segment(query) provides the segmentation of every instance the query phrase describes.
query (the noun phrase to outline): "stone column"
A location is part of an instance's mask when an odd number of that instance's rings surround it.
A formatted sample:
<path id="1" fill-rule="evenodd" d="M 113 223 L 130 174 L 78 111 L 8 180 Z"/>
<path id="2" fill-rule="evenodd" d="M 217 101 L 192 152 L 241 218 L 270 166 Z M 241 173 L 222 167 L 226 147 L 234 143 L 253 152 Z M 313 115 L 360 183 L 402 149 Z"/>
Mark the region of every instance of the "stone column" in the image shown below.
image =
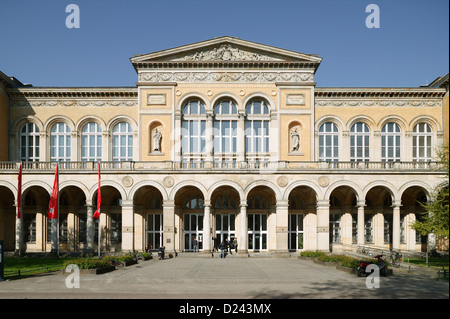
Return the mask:
<path id="1" fill-rule="evenodd" d="M 163 244 L 165 248 L 166 253 L 171 254 L 175 254 L 175 202 L 172 200 L 164 200 L 163 205 L 163 236 L 164 240 Z"/>
<path id="2" fill-rule="evenodd" d="M 94 214 L 94 209 L 92 205 L 93 200 L 86 200 L 87 215 L 86 230 L 86 251 L 89 252 L 94 252 L 94 239 L 95 233 L 94 235 L 95 228 L 94 223 L 93 212 Z"/>
<path id="3" fill-rule="evenodd" d="M 374 133 L 373 137 L 374 137 L 373 147 L 370 147 L 370 154 L 371 161 L 377 162 L 381 162 L 382 153 L 381 148 L 382 143 L 381 138 L 382 140 L 381 132 L 379 131 L 375 131 L 372 133 Z"/>
<path id="4" fill-rule="evenodd" d="M 49 161 L 50 159 L 50 154 L 47 158 L 47 150 L 50 144 L 50 142 L 47 137 L 47 133 L 45 132 L 40 132 L 39 135 L 39 146 L 40 144 L 39 151 L 39 161 L 42 162 Z M 18 159 L 19 161 L 20 159 L 20 155 Z"/>
<path id="5" fill-rule="evenodd" d="M 240 205 L 240 212 L 239 217 L 240 223 L 239 227 L 238 248 L 238 256 L 243 257 L 248 257 L 248 228 L 247 211 L 246 209 L 247 205 L 247 201 L 245 200 L 241 200 Z"/>
<path id="6" fill-rule="evenodd" d="M 180 162 L 181 160 L 181 138 L 182 134 L 181 121 L 182 115 L 180 110 L 176 110 L 174 113 L 174 127 L 172 131 L 173 150 L 171 151 L 173 152 L 172 159 L 176 162 Z"/>
<path id="7" fill-rule="evenodd" d="M 276 204 L 276 254 L 278 255 L 289 256 L 288 245 L 288 201 L 282 201 L 278 200 Z"/>
<path id="8" fill-rule="evenodd" d="M 239 111 L 238 117 L 237 130 L 237 161 L 240 162 L 244 162 L 245 160 L 245 111 Z"/>
<path id="9" fill-rule="evenodd" d="M 134 250 L 134 209 L 132 200 L 123 200 L 122 203 L 122 251 L 126 252 Z"/>
<path id="10" fill-rule="evenodd" d="M 106 131 L 102 133 L 102 151 L 101 160 L 104 161 L 111 161 L 112 159 L 112 153 L 110 149 L 112 144 L 112 140 L 110 143 L 110 139 L 111 135 L 110 132 Z M 110 157 L 111 155 L 111 159 Z"/>
<path id="11" fill-rule="evenodd" d="M 211 235 L 211 205 L 210 200 L 205 200 L 204 202 L 203 233 L 203 251 L 206 253 L 211 253 L 211 240 L 212 242 Z"/>
<path id="12" fill-rule="evenodd" d="M 348 131 L 343 131 L 342 134 L 342 147 L 340 147 L 339 155 L 340 161 L 345 162 L 351 161 L 350 160 L 350 132 Z"/>
<path id="13" fill-rule="evenodd" d="M 71 153 L 70 158 L 72 162 L 74 162 L 78 161 L 78 137 L 79 135 L 77 131 L 73 131 L 72 133 L 71 131 L 71 147 L 70 151 Z"/>
<path id="14" fill-rule="evenodd" d="M 364 214 L 365 200 L 359 200 L 357 204 L 357 210 L 358 208 L 357 217 L 357 244 L 360 245 L 364 245 L 365 242 L 364 237 Z"/>
<path id="15" fill-rule="evenodd" d="M 326 251 L 326 252 L 330 251 L 329 238 L 329 200 L 318 200 L 317 203 L 317 250 L 320 251 Z"/>
<path id="16" fill-rule="evenodd" d="M 402 156 L 401 160 L 404 161 L 409 162 L 413 160 L 413 135 L 412 131 L 406 131 L 405 134 L 405 145 L 402 149 Z"/>
<path id="17" fill-rule="evenodd" d="M 398 200 L 393 202 L 392 206 L 393 210 L 393 249 L 400 249 L 400 214 L 401 200 Z"/>

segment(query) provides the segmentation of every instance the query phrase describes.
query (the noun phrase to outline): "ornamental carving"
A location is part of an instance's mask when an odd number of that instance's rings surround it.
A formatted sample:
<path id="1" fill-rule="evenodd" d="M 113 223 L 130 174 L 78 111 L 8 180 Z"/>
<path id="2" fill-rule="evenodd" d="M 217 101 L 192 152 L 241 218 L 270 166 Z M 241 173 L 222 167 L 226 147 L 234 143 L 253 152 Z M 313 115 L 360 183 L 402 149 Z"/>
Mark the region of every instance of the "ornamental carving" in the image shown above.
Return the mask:
<path id="1" fill-rule="evenodd" d="M 401 100 L 395 99 L 383 100 L 375 99 L 353 100 L 335 99 L 337 100 L 329 99 L 325 100 L 316 99 L 315 106 L 322 107 L 441 107 L 441 100 L 437 99 L 421 99 L 423 100 L 409 99 Z"/>
<path id="2" fill-rule="evenodd" d="M 258 82 L 262 83 L 285 82 L 313 82 L 314 78 L 313 74 L 305 72 L 142 72 L 139 76 L 139 82 L 205 82 L 209 83 L 214 82 L 232 82 L 239 83 Z"/>
<path id="3" fill-rule="evenodd" d="M 98 107 L 134 107 L 138 105 L 137 99 L 135 100 L 59 100 L 61 99 L 55 100 L 48 99 L 44 100 L 31 100 L 17 100 L 13 102 L 13 107 L 89 107 L 93 106 Z"/>
<path id="4" fill-rule="evenodd" d="M 177 59 L 173 59 L 172 61 L 283 61 L 283 60 L 266 55 L 247 51 L 242 50 L 229 44 L 224 44 L 217 48 L 218 47 L 208 50 L 198 51 L 196 52 Z"/>

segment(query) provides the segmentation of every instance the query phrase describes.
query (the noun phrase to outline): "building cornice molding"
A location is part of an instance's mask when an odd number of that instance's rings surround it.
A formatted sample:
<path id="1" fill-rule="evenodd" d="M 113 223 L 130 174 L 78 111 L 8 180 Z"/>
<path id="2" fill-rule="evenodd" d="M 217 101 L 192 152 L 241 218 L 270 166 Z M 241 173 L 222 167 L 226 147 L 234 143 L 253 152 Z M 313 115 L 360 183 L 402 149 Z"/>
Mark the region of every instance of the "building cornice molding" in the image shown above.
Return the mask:
<path id="1" fill-rule="evenodd" d="M 94 87 L 90 88 L 69 88 L 71 87 L 64 88 L 42 87 L 32 87 L 28 88 L 19 88 L 7 89 L 13 99 L 30 98 L 137 98 L 138 96 L 138 91 L 137 87 L 132 87 L 126 88 L 122 87 L 118 88 L 98 88 Z"/>
<path id="2" fill-rule="evenodd" d="M 315 87 L 315 99 L 327 99 L 350 98 L 368 99 L 373 98 L 440 98 L 444 97 L 446 90 L 441 88 L 424 88 L 420 87 L 416 88 L 333 88 Z"/>

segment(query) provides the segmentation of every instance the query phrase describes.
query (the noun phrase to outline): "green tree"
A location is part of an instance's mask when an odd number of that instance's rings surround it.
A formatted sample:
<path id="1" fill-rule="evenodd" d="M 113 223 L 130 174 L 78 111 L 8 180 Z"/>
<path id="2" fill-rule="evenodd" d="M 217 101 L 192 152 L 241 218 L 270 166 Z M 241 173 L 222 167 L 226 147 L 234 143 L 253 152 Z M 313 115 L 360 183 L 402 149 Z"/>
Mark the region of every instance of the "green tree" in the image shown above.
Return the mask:
<path id="1" fill-rule="evenodd" d="M 437 151 L 439 166 L 439 170 L 445 170 L 445 180 L 437 187 L 436 187 L 431 195 L 431 201 L 427 203 L 420 203 L 424 210 L 421 221 L 417 221 L 411 226 L 422 235 L 426 235 L 432 233 L 439 237 L 449 237 L 449 145 L 445 144 L 442 148 Z"/>

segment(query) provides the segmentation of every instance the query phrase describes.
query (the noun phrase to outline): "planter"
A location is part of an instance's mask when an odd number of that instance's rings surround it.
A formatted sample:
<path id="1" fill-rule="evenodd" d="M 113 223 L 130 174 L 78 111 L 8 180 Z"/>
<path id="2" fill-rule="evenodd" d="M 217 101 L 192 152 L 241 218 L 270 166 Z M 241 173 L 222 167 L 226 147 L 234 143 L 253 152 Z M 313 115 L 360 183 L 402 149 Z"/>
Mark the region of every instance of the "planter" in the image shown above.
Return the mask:
<path id="1" fill-rule="evenodd" d="M 88 269 L 79 269 L 80 276 L 81 275 L 97 275 L 102 274 L 116 270 L 115 269 L 114 265 L 109 267 L 102 268 Z M 62 275 L 67 275 L 71 273 L 73 272 L 66 272 L 64 268 L 61 272 Z"/>
<path id="2" fill-rule="evenodd" d="M 313 262 L 317 264 L 328 266 L 334 266 L 334 267 L 340 264 L 338 263 L 340 262 L 326 262 L 318 260 L 314 260 Z"/>
<path id="3" fill-rule="evenodd" d="M 138 262 L 135 260 L 130 260 L 132 261 L 127 261 L 123 262 L 125 266 L 130 266 L 135 264 Z"/>
<path id="4" fill-rule="evenodd" d="M 312 261 L 317 260 L 318 257 L 312 257 L 302 256 L 298 256 L 298 259 L 304 260 L 308 260 Z"/>
<path id="5" fill-rule="evenodd" d="M 336 268 L 338 270 L 344 271 L 351 274 L 355 274 L 356 276 L 357 272 L 357 269 L 353 268 L 344 267 L 340 265 L 337 265 Z"/>

